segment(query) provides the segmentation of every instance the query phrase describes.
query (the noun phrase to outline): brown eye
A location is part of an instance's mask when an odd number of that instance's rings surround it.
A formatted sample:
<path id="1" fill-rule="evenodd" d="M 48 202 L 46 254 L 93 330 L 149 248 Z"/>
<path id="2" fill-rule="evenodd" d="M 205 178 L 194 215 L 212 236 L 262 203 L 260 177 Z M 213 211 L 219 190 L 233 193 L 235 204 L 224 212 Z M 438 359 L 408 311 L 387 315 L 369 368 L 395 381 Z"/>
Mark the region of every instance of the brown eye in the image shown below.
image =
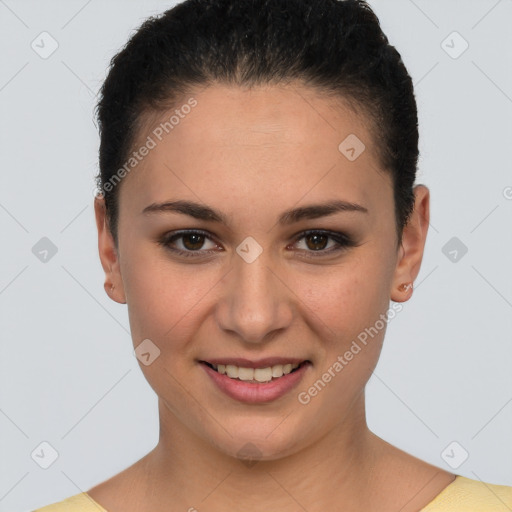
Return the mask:
<path id="1" fill-rule="evenodd" d="M 296 240 L 295 245 L 304 255 L 310 257 L 325 256 L 346 250 L 357 245 L 355 241 L 349 236 L 343 233 L 320 230 L 303 232 Z"/>
<path id="2" fill-rule="evenodd" d="M 212 253 L 218 250 L 218 246 L 208 234 L 198 231 L 192 231 L 187 230 L 178 232 L 170 233 L 163 236 L 157 243 L 162 246 L 178 255 L 196 257 L 204 256 Z"/>
<path id="3" fill-rule="evenodd" d="M 186 234 L 181 236 L 183 245 L 187 250 L 196 250 L 201 249 L 204 243 L 205 236 L 197 233 Z"/>
<path id="4" fill-rule="evenodd" d="M 314 250 L 324 250 L 327 245 L 329 237 L 323 234 L 313 233 L 314 234 L 309 234 L 305 236 L 307 248 Z"/>

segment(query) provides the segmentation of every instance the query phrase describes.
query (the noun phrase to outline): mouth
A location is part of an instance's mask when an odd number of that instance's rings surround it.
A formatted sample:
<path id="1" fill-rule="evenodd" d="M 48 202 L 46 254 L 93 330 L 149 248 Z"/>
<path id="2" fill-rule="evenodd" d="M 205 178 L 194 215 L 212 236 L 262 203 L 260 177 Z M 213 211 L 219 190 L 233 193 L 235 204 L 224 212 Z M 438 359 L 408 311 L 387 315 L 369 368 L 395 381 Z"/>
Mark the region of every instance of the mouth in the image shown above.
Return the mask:
<path id="1" fill-rule="evenodd" d="M 304 360 L 300 362 L 287 362 L 283 364 L 276 364 L 256 367 L 254 366 L 241 366 L 233 364 L 218 364 L 206 361 L 199 361 L 216 372 L 231 379 L 251 383 L 258 384 L 271 382 L 279 379 L 286 375 L 293 373 L 297 371 L 304 366 L 312 363 L 308 360 Z"/>

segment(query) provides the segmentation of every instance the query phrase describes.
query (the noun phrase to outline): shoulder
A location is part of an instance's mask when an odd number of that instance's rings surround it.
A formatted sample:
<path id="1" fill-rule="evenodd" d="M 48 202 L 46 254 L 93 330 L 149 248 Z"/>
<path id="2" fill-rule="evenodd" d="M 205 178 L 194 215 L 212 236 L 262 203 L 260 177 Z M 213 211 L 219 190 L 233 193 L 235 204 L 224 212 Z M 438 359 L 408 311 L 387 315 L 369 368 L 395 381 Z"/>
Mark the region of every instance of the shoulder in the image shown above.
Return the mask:
<path id="1" fill-rule="evenodd" d="M 425 507 L 420 512 L 510 512 L 512 509 L 512 487 L 503 485 L 492 484 L 472 479 L 457 475 L 454 481 L 449 485 L 431 502 Z"/>
<path id="2" fill-rule="evenodd" d="M 92 499 L 85 491 L 67 498 L 65 500 L 42 507 L 31 512 L 108 512 Z"/>

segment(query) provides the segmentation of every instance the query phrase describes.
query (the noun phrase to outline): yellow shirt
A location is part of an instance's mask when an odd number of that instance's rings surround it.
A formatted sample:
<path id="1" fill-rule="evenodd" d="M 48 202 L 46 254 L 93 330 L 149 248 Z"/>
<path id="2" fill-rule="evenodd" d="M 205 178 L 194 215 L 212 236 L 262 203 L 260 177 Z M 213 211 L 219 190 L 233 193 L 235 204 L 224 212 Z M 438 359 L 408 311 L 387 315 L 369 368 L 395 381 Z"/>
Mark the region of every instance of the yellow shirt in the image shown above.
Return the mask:
<path id="1" fill-rule="evenodd" d="M 458 475 L 446 488 L 435 498 L 419 512 L 510 512 L 512 508 L 512 487 L 485 483 Z M 91 498 L 87 493 L 83 492 L 70 497 L 63 501 L 40 508 L 32 512 L 108 512 Z"/>

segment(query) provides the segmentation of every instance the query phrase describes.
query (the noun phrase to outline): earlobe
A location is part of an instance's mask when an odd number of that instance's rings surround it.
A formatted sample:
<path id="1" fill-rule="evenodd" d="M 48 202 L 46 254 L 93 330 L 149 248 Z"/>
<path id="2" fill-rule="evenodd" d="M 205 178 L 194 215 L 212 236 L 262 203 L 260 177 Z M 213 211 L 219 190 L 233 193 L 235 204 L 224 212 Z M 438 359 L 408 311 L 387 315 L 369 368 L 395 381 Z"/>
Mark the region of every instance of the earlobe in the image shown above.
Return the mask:
<path id="1" fill-rule="evenodd" d="M 419 273 L 423 256 L 428 229 L 430 216 L 429 211 L 429 189 L 423 185 L 418 185 L 414 188 L 415 198 L 415 203 L 413 212 L 408 222 L 403 231 L 402 242 L 400 249 L 392 285 L 391 300 L 398 302 L 404 302 L 410 299 L 413 289 L 413 283 Z"/>
<path id="2" fill-rule="evenodd" d="M 104 288 L 108 296 L 114 301 L 122 304 L 126 303 L 119 263 L 118 252 L 108 225 L 104 200 L 103 196 L 96 196 L 94 200 L 94 206 L 96 222 L 98 233 L 98 247 L 101 265 L 105 273 L 105 279 Z"/>
<path id="3" fill-rule="evenodd" d="M 394 298 L 393 293 L 392 295 L 392 299 L 396 302 L 405 302 L 411 298 L 413 292 L 413 288 L 414 286 L 413 282 L 409 282 L 411 283 L 402 283 L 399 287 L 398 285 L 397 294 Z"/>

